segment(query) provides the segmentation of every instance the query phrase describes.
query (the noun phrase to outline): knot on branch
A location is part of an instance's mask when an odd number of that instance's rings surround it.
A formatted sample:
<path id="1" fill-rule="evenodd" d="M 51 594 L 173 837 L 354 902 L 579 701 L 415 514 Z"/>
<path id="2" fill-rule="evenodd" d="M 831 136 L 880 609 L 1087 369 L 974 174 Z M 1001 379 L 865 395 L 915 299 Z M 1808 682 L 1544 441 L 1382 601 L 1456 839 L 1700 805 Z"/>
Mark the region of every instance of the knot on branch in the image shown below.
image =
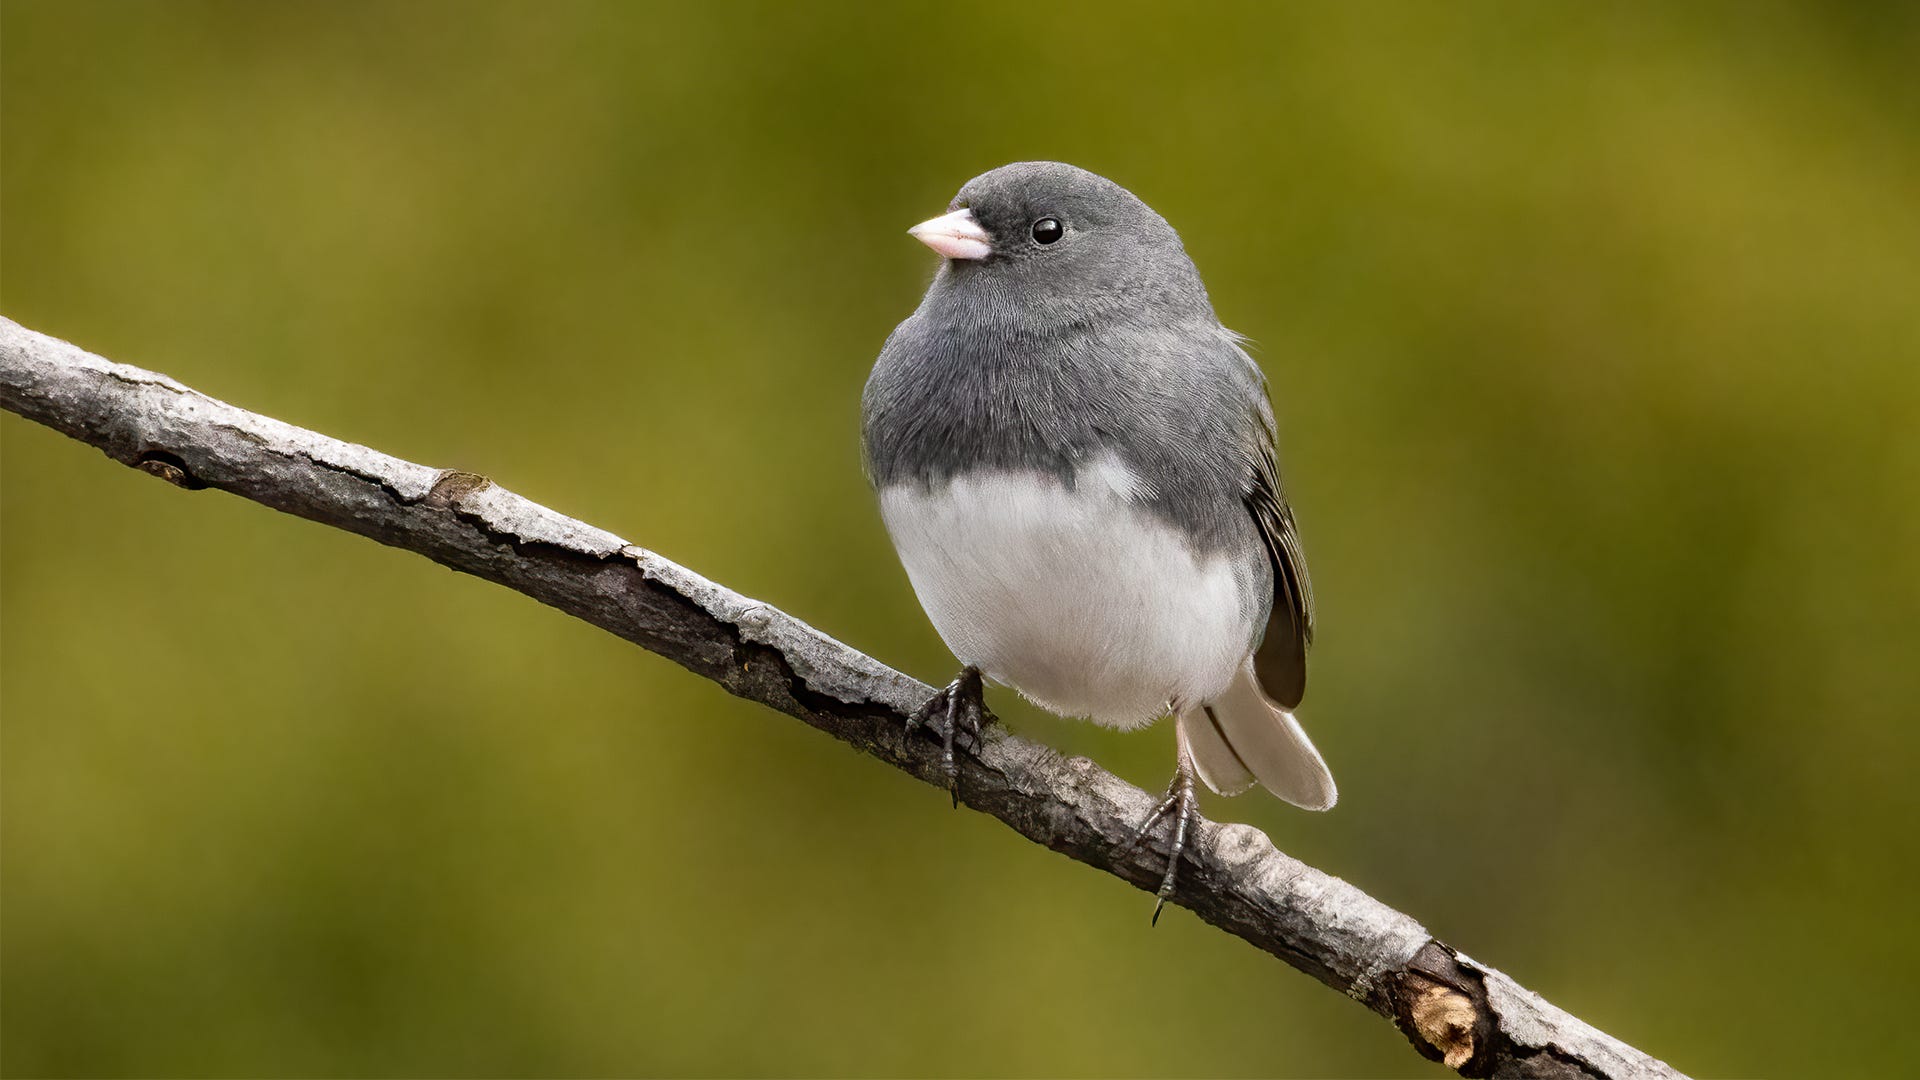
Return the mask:
<path id="1" fill-rule="evenodd" d="M 1466 1066 L 1475 1053 L 1475 1029 L 1479 1015 L 1471 1000 L 1464 994 L 1445 986 L 1431 984 L 1417 991 L 1409 1007 L 1410 1019 L 1418 1035 L 1440 1053 L 1442 1064 L 1457 1071 Z"/>
<path id="2" fill-rule="evenodd" d="M 422 501 L 429 508 L 447 510 L 458 504 L 463 497 L 492 485 L 492 481 L 487 477 L 474 473 L 456 470 L 443 470 L 439 475 Z"/>
<path id="3" fill-rule="evenodd" d="M 1482 982 L 1459 963 L 1451 949 L 1437 941 L 1428 941 L 1395 978 L 1391 995 L 1392 1013 L 1397 1025 L 1421 1055 L 1471 1077 L 1487 1075 L 1492 1065 L 1491 1045 L 1495 1027 Z"/>
<path id="4" fill-rule="evenodd" d="M 182 489 L 195 490 L 207 487 L 204 482 L 193 476 L 183 460 L 176 455 L 163 450 L 151 449 L 140 454 L 131 465 L 137 469 L 160 478 Z"/>

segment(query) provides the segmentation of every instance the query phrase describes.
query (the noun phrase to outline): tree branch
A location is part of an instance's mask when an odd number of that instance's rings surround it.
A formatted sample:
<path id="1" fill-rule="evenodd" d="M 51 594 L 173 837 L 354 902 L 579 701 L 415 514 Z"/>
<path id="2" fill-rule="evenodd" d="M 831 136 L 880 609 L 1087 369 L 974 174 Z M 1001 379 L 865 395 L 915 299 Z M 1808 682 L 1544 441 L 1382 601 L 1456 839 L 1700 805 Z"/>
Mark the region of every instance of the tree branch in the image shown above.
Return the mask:
<path id="1" fill-rule="evenodd" d="M 420 466 L 227 405 L 155 373 L 111 362 L 0 317 L 0 405 L 184 488 L 218 488 L 282 511 L 377 540 L 514 589 L 681 664 L 733 693 L 798 718 L 930 784 L 945 787 L 936 739 L 905 734 L 904 719 L 932 690 L 768 605 L 751 600 L 620 538 L 520 497 L 475 474 Z M 1345 882 L 1288 857 L 1252 826 L 1203 823 L 1191 843 L 1174 902 L 1366 1005 L 1395 1024 L 1421 1054 L 1470 1076 L 1673 1078 L 1681 1074 L 1549 1004 L 1506 976 L 1437 941 L 1418 923 Z M 1155 799 L 1085 759 L 1066 759 L 1044 746 L 995 731 L 962 760 L 961 800 L 1029 839 L 1152 892 L 1162 876 L 1156 845 L 1128 845 Z"/>

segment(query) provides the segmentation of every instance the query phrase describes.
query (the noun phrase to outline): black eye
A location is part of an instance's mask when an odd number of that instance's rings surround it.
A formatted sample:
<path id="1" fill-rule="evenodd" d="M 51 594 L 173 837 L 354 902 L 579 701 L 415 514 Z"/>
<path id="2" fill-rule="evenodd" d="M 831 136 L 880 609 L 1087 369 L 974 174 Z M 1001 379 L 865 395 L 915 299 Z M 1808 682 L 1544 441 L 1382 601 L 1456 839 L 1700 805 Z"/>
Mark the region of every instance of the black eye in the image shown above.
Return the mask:
<path id="1" fill-rule="evenodd" d="M 1064 232 L 1062 225 L 1057 219 L 1049 217 L 1040 219 L 1033 224 L 1031 232 L 1035 241 L 1043 245 L 1049 245 L 1056 242 L 1063 236 Z"/>

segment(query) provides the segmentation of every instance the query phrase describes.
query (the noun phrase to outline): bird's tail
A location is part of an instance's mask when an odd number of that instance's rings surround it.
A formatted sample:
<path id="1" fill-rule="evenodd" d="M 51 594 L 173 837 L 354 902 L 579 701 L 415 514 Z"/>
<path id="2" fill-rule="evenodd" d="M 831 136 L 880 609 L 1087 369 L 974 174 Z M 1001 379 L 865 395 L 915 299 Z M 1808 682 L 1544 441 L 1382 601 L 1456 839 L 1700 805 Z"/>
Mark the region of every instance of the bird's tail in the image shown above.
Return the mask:
<path id="1" fill-rule="evenodd" d="M 1260 687 L 1250 662 L 1236 677 L 1228 689 L 1211 703 L 1181 711 L 1177 721 L 1180 735 L 1203 781 L 1214 791 L 1230 795 L 1244 791 L 1256 781 L 1274 795 L 1301 808 L 1318 811 L 1332 808 L 1338 796 L 1331 772 L 1293 714 L 1269 699 Z"/>

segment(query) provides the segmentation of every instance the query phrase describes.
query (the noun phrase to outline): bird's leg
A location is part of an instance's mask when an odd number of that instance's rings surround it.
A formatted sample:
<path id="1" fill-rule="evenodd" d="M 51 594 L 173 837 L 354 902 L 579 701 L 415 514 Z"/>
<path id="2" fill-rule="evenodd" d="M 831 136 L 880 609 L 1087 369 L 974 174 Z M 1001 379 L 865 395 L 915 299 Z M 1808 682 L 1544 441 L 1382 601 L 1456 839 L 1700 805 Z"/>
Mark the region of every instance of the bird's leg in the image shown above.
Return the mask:
<path id="1" fill-rule="evenodd" d="M 943 746 L 942 763 L 954 807 L 958 807 L 959 772 L 955 749 L 957 734 L 964 731 L 978 748 L 984 726 L 993 719 L 985 707 L 982 675 L 977 667 L 969 664 L 952 683 L 929 698 L 908 720 L 907 728 L 909 732 L 929 723 L 936 714 L 944 714 L 945 728 L 942 736 Z"/>
<path id="2" fill-rule="evenodd" d="M 1174 893 L 1179 865 L 1190 829 L 1196 827 L 1199 819 L 1195 786 L 1195 769 L 1184 737 L 1178 737 L 1176 774 L 1170 783 L 1163 799 L 1152 811 L 1123 852 L 1128 855 L 1144 840 L 1162 819 L 1171 817 L 1173 823 L 1166 870 L 1156 894 L 1156 901 L 1150 921 L 1155 926 L 1165 903 Z"/>

